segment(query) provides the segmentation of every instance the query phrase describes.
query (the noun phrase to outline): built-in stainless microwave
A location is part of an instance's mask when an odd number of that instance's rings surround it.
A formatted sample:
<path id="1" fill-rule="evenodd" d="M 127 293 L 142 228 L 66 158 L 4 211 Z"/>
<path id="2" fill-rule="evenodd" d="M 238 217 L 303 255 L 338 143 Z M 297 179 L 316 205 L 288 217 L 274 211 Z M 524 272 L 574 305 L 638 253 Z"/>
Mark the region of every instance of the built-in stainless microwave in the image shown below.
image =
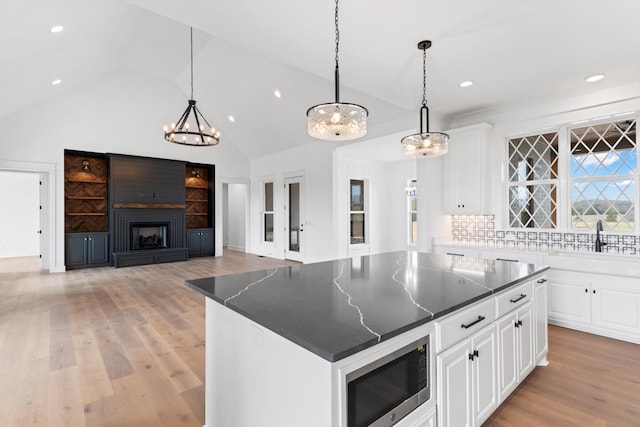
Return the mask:
<path id="1" fill-rule="evenodd" d="M 429 371 L 430 359 L 430 338 L 426 336 L 388 355 L 346 375 L 347 391 L 347 427 L 353 427 L 372 426 L 377 427 L 390 426 L 394 424 L 430 398 L 430 375 Z"/>

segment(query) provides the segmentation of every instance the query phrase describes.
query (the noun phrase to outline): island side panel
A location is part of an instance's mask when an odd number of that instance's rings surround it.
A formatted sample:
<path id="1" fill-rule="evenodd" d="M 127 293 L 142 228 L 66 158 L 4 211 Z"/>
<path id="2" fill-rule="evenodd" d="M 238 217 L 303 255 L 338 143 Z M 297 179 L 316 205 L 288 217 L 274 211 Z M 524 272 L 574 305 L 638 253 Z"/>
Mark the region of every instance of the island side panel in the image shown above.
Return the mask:
<path id="1" fill-rule="evenodd" d="M 331 363 L 218 303 L 207 297 L 206 304 L 206 362 L 205 397 L 205 427 L 239 427 L 256 425 L 267 427 L 298 427 L 302 425 L 312 427 L 325 427 L 331 425 Z"/>

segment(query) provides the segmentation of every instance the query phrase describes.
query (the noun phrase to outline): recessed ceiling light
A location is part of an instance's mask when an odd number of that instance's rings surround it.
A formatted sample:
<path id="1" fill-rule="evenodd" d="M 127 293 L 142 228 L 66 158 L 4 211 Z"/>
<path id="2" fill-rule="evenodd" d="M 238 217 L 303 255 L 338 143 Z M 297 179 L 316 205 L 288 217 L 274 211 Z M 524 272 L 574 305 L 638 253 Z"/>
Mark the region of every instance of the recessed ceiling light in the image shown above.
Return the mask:
<path id="1" fill-rule="evenodd" d="M 585 80 L 588 82 L 596 82 L 604 78 L 604 74 L 597 74 L 586 77 Z"/>
<path id="2" fill-rule="evenodd" d="M 64 27 L 60 25 L 59 25 L 52 27 L 50 30 L 51 33 L 57 33 L 63 31 Z"/>
<path id="3" fill-rule="evenodd" d="M 60 79 L 55 79 L 57 80 L 53 80 L 51 83 L 53 86 L 58 85 L 63 81 Z"/>
<path id="4" fill-rule="evenodd" d="M 231 115 L 228 116 L 229 121 L 234 122 L 235 122 L 235 118 Z"/>
<path id="5" fill-rule="evenodd" d="M 460 87 L 468 87 L 473 85 L 474 83 L 473 81 L 467 80 L 469 81 L 464 81 L 459 84 Z"/>
<path id="6" fill-rule="evenodd" d="M 279 90 L 275 90 L 274 93 L 275 97 L 280 98 L 282 97 L 280 96 L 282 96 L 280 91 Z"/>

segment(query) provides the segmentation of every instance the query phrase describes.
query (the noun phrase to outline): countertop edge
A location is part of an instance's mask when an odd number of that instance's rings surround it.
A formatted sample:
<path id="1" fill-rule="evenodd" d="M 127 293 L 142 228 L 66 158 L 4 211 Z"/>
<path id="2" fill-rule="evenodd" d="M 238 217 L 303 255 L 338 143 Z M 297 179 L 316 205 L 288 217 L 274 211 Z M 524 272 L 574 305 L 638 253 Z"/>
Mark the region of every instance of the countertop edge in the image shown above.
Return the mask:
<path id="1" fill-rule="evenodd" d="M 280 336 L 296 344 L 329 362 L 333 363 L 387 340 L 420 326 L 438 319 L 470 305 L 485 299 L 511 287 L 522 283 L 548 270 L 551 267 L 544 265 L 536 265 L 538 269 L 533 273 L 508 283 L 494 290 L 489 291 L 448 308 L 437 313 L 430 317 L 427 317 L 398 328 L 381 336 L 380 339 L 373 337 L 346 350 L 335 353 L 328 352 L 320 348 L 297 336 L 293 336 L 280 328 L 263 324 L 259 318 L 233 305 L 227 305 L 223 300 L 195 285 L 192 281 L 202 280 L 200 279 L 191 279 L 185 281 L 186 286 L 194 290 L 244 317 L 262 327 L 267 329 Z"/>

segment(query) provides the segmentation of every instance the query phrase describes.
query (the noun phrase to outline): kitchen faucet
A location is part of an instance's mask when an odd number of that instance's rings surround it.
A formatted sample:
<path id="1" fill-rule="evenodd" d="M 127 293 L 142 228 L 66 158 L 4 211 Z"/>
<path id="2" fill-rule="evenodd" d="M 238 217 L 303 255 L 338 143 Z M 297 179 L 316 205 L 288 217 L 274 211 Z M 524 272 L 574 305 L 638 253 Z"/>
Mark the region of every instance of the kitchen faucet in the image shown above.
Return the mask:
<path id="1" fill-rule="evenodd" d="M 598 220 L 596 224 L 596 231 L 595 248 L 595 252 L 602 252 L 602 246 L 605 246 L 607 243 L 601 241 L 600 234 L 601 233 L 603 229 L 602 222 L 601 220 Z"/>

